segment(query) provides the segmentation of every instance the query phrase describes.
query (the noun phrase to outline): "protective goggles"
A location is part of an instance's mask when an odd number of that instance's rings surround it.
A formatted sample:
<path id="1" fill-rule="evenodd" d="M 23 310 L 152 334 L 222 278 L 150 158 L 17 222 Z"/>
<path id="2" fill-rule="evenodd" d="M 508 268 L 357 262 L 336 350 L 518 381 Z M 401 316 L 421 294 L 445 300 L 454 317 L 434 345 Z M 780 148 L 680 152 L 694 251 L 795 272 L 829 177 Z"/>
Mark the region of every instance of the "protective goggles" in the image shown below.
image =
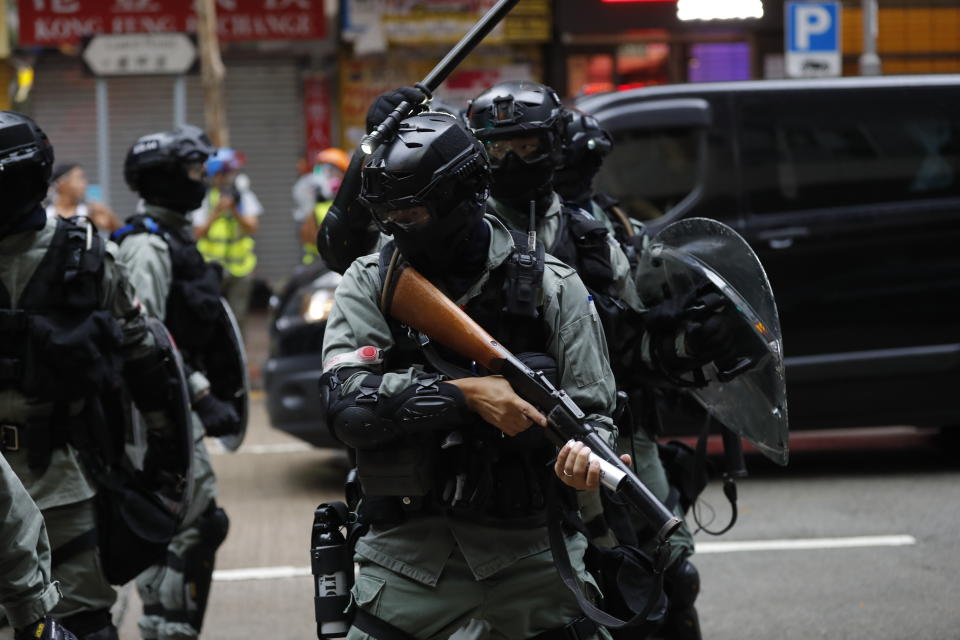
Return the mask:
<path id="1" fill-rule="evenodd" d="M 488 156 L 492 166 L 496 168 L 506 161 L 508 155 L 512 153 L 522 161 L 529 164 L 537 162 L 549 156 L 551 149 L 551 139 L 549 134 L 544 132 L 521 133 L 513 137 L 488 139 L 483 141 Z"/>
<path id="2" fill-rule="evenodd" d="M 390 232 L 397 229 L 404 231 L 410 231 L 424 226 L 430 223 L 434 218 L 429 206 L 424 204 L 405 207 L 398 207 L 389 203 L 369 206 L 373 215 L 383 230 Z"/>

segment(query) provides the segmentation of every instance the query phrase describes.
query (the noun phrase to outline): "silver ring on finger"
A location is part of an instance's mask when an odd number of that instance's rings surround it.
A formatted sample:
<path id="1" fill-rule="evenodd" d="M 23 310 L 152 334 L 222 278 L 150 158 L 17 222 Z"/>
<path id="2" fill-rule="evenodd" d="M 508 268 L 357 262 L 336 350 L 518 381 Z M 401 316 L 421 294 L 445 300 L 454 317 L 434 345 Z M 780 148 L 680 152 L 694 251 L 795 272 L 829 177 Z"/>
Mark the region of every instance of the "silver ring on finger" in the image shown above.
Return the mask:
<path id="1" fill-rule="evenodd" d="M 562 472 L 564 476 L 568 477 L 572 477 L 575 475 L 572 473 L 570 473 L 565 469 L 564 468 Z"/>

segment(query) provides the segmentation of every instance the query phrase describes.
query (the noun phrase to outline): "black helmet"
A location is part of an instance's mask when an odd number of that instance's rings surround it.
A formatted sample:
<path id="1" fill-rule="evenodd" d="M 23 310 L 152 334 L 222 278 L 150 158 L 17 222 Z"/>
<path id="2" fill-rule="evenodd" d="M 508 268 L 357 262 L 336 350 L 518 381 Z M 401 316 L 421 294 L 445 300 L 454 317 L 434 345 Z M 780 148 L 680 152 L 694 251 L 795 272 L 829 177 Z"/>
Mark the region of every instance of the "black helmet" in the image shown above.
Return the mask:
<path id="1" fill-rule="evenodd" d="M 46 196 L 54 160 L 53 148 L 45 134 L 32 119 L 22 114 L 10 111 L 0 111 L 0 191 L 3 195 L 3 203 L 0 212 L 0 229 L 8 228 L 38 207 Z"/>
<path id="2" fill-rule="evenodd" d="M 127 154 L 124 167 L 124 177 L 129 187 L 143 197 L 146 202 L 184 213 L 194 210 L 201 205 L 206 192 L 205 173 L 204 165 L 209 157 L 215 153 L 216 149 L 202 130 L 192 125 L 184 125 L 171 132 L 159 132 L 143 136 L 134 143 Z"/>
<path id="3" fill-rule="evenodd" d="M 484 143 L 494 172 L 493 192 L 496 197 L 510 199 L 524 198 L 528 194 L 548 188 L 555 168 L 562 162 L 562 145 L 565 126 L 563 107 L 555 91 L 543 85 L 527 81 L 512 81 L 498 84 L 477 96 L 468 106 L 467 121 L 474 134 Z"/>
<path id="4" fill-rule="evenodd" d="M 461 106 L 459 108 L 452 103 L 436 97 L 434 97 L 427 103 L 425 112 L 446 113 L 455 117 L 464 124 L 465 109 Z"/>
<path id="5" fill-rule="evenodd" d="M 489 162 L 482 146 L 455 117 L 445 113 L 426 112 L 403 120 L 395 139 L 377 149 L 367 160 L 362 169 L 361 203 L 369 209 L 381 231 L 394 236 L 401 253 L 417 268 L 429 273 L 448 266 L 459 246 L 475 229 L 482 215 L 490 184 Z"/>
<path id="6" fill-rule="evenodd" d="M 564 138 L 563 160 L 554 177 L 554 188 L 566 200 L 577 202 L 592 197 L 592 183 L 605 158 L 613 148 L 613 141 L 610 135 L 593 116 L 574 109 L 565 109 L 567 116 L 566 134 Z"/>

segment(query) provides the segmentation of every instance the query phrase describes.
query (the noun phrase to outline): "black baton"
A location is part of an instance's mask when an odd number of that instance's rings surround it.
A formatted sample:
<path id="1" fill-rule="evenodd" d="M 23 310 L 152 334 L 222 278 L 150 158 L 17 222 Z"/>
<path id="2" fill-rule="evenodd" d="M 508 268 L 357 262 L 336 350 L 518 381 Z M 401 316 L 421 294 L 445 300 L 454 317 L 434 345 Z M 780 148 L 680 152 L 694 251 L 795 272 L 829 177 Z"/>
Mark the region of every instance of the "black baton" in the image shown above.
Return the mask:
<path id="1" fill-rule="evenodd" d="M 517 4 L 520 0 L 499 0 L 421 81 L 413 85 L 430 97 L 449 75 L 463 60 Z M 387 118 L 360 141 L 360 148 L 363 153 L 368 155 L 383 143 L 395 135 L 402 120 L 409 116 L 415 105 L 403 100 Z"/>

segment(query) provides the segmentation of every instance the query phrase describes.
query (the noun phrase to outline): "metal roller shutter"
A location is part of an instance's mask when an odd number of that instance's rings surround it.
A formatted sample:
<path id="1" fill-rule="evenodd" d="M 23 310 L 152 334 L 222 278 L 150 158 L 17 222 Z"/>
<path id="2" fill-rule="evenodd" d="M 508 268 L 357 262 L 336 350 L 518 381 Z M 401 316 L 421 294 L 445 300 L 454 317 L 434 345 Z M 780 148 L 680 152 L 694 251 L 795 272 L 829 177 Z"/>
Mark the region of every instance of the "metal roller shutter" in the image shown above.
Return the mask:
<path id="1" fill-rule="evenodd" d="M 227 61 L 226 87 L 232 146 L 243 151 L 249 161 L 245 170 L 264 208 L 257 237 L 258 266 L 255 274 L 273 285 L 280 285 L 299 261 L 300 250 L 291 211 L 293 205 L 290 190 L 296 176 L 296 163 L 303 146 L 302 101 L 298 69 L 294 58 L 273 58 L 253 61 Z M 54 144 L 57 161 L 79 162 L 83 165 L 91 183 L 101 183 L 97 167 L 95 79 L 83 73 L 78 59 L 50 54 L 39 59 L 33 95 L 33 115 Z M 123 160 L 132 142 L 141 135 L 173 127 L 174 78 L 170 77 L 132 77 L 108 79 L 110 135 L 110 204 L 123 218 L 134 211 L 137 197 L 128 190 L 123 179 Z M 203 124 L 202 94 L 198 75 L 187 77 L 187 122 Z"/>
<path id="2" fill-rule="evenodd" d="M 242 61 L 227 61 L 226 95 L 231 144 L 247 156 L 246 174 L 250 177 L 251 187 L 265 207 L 256 238 L 256 249 L 258 257 L 257 275 L 275 286 L 283 282 L 300 259 L 300 246 L 291 212 L 293 207 L 291 188 L 297 177 L 297 161 L 305 144 L 300 76 L 293 59 Z M 190 98 L 200 94 L 191 91 Z"/>

